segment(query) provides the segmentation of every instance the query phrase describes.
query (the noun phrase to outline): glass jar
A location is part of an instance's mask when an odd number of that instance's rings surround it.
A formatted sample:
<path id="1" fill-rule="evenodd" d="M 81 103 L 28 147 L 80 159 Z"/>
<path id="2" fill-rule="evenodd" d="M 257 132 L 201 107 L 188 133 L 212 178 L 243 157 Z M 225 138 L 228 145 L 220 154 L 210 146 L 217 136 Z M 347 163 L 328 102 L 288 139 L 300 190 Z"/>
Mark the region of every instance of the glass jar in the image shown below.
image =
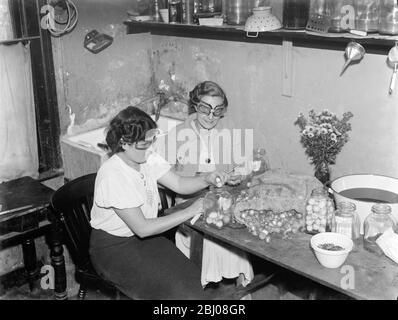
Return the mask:
<path id="1" fill-rule="evenodd" d="M 312 0 L 310 4 L 310 6 L 309 13 L 315 15 L 325 15 L 326 13 L 326 0 Z"/>
<path id="2" fill-rule="evenodd" d="M 183 11 L 182 0 L 169 0 L 168 3 L 169 19 L 169 23 L 182 23 L 183 21 Z"/>
<path id="3" fill-rule="evenodd" d="M 326 11 L 330 18 L 330 25 L 329 32 L 345 32 L 351 29 L 355 29 L 355 17 L 354 0 L 327 0 L 326 5 Z"/>
<path id="4" fill-rule="evenodd" d="M 283 0 L 283 27 L 286 29 L 304 29 L 306 26 L 309 14 L 310 0 Z"/>
<path id="5" fill-rule="evenodd" d="M 378 6 L 378 0 L 355 0 L 355 9 L 356 13 L 355 24 L 357 30 L 368 32 L 377 32 L 378 30 L 379 13 Z"/>
<path id="6" fill-rule="evenodd" d="M 364 224 L 364 248 L 369 251 L 383 256 L 383 252 L 377 244 L 376 241 L 378 237 L 384 233 L 388 229 L 391 227 L 395 232 L 396 226 L 394 219 L 391 214 L 391 208 L 389 205 L 382 203 L 378 203 L 373 205 L 371 209 L 371 213 L 366 217 Z"/>
<path id="7" fill-rule="evenodd" d="M 326 189 L 322 187 L 313 190 L 308 200 L 306 205 L 305 220 L 306 226 L 305 228 L 307 233 L 314 234 L 322 232 L 330 232 L 334 214 L 334 207 L 333 200 L 329 198 L 328 193 Z"/>
<path id="8" fill-rule="evenodd" d="M 354 242 L 358 242 L 360 238 L 360 228 L 361 224 L 359 216 L 356 211 L 356 207 L 354 203 L 348 202 L 341 202 L 337 204 L 337 209 L 334 213 L 332 224 L 332 231 L 338 233 L 343 234 L 351 238 Z"/>
<path id="9" fill-rule="evenodd" d="M 206 194 L 204 200 L 204 215 L 205 223 L 210 226 L 220 229 L 229 224 L 232 223 L 233 211 L 233 198 L 231 194 L 225 190 L 213 189 Z"/>
<path id="10" fill-rule="evenodd" d="M 398 35 L 398 4 L 396 0 L 380 0 L 379 7 L 379 17 L 378 32 L 381 34 L 394 35 Z"/>
<path id="11" fill-rule="evenodd" d="M 266 158 L 266 152 L 264 148 L 257 148 L 253 150 L 253 170 L 254 174 L 259 174 L 263 173 L 268 170 L 269 170 L 269 166 L 268 162 Z"/>

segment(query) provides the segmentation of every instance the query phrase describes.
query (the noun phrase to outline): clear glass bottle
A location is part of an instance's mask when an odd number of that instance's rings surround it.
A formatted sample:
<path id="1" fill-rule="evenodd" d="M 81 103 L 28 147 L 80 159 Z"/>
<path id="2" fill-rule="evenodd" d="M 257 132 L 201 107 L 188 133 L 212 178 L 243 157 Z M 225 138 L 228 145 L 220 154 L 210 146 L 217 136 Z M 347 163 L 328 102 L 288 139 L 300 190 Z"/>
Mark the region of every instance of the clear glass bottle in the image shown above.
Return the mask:
<path id="1" fill-rule="evenodd" d="M 332 199 L 330 198 L 326 189 L 322 187 L 313 190 L 308 200 L 306 205 L 305 220 L 306 225 L 305 228 L 307 233 L 314 234 L 322 232 L 330 232 L 333 219 L 334 215 L 334 204 Z"/>
<path id="2" fill-rule="evenodd" d="M 204 215 L 205 223 L 210 226 L 220 229 L 229 224 L 232 223 L 233 211 L 233 199 L 232 195 L 228 192 L 224 190 L 215 188 L 206 194 L 204 200 Z"/>
<path id="3" fill-rule="evenodd" d="M 265 171 L 269 170 L 269 166 L 268 162 L 266 158 L 266 152 L 264 148 L 255 148 L 253 151 L 253 170 L 254 174 L 260 174 L 265 172 Z"/>
<path id="4" fill-rule="evenodd" d="M 377 32 L 378 30 L 379 13 L 378 4 L 378 0 L 355 0 L 355 10 L 356 14 L 355 21 L 355 25 L 357 30 L 368 32 Z"/>
<path id="5" fill-rule="evenodd" d="M 396 228 L 396 224 L 391 214 L 392 208 L 387 204 L 382 203 L 378 203 L 373 205 L 371 209 L 371 213 L 366 217 L 364 224 L 364 248 L 369 251 L 383 256 L 383 252 L 377 244 L 376 241 L 378 237 L 391 227 L 395 232 Z"/>
<path id="6" fill-rule="evenodd" d="M 379 0 L 379 18 L 378 31 L 380 34 L 393 35 L 398 35 L 398 4 L 396 0 Z"/>
<path id="7" fill-rule="evenodd" d="M 329 32 L 346 32 L 351 29 L 355 29 L 355 17 L 354 0 L 327 0 L 326 5 L 326 11 L 330 18 L 330 25 Z"/>
<path id="8" fill-rule="evenodd" d="M 334 214 L 332 225 L 332 231 L 338 233 L 343 234 L 350 237 L 356 244 L 360 238 L 360 228 L 361 224 L 359 216 L 356 211 L 356 207 L 354 203 L 348 202 L 341 202 L 337 204 L 337 208 Z"/>

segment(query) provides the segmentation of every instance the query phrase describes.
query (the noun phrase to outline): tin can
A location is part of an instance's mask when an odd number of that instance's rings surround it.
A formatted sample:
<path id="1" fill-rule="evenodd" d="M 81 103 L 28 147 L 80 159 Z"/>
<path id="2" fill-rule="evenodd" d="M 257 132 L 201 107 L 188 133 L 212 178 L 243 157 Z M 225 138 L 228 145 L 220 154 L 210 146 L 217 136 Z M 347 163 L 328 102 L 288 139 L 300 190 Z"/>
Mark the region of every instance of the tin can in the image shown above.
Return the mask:
<path id="1" fill-rule="evenodd" d="M 185 12 L 184 23 L 189 24 L 193 24 L 194 22 L 194 11 L 195 1 L 193 0 L 185 0 Z"/>
<path id="2" fill-rule="evenodd" d="M 182 1 L 180 0 L 169 0 L 168 4 L 169 16 L 169 23 L 182 23 L 183 21 L 183 12 Z"/>

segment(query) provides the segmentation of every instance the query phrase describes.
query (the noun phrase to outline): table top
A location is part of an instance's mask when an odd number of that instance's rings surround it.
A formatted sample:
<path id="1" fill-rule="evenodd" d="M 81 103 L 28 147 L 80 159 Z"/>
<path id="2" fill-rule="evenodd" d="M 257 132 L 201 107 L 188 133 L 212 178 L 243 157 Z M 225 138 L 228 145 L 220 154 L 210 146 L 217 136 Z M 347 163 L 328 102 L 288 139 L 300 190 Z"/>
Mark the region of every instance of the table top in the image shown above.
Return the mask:
<path id="1" fill-rule="evenodd" d="M 270 244 L 252 235 L 245 229 L 234 229 L 227 227 L 220 230 L 205 224 L 201 218 L 192 226 L 188 220 L 185 225 L 211 236 L 294 272 L 356 299 L 387 300 L 398 300 L 398 265 L 385 256 L 378 256 L 365 250 L 362 245 L 357 245 L 349 255 L 342 267 L 334 269 L 328 269 L 319 264 L 310 246 L 311 235 L 300 233 L 293 235 L 291 239 L 283 239 L 278 235 L 272 237 Z M 171 213 L 189 206 L 192 201 L 190 200 L 167 210 Z"/>
<path id="2" fill-rule="evenodd" d="M 38 181 L 30 177 L 24 177 L 6 182 L 0 184 L 0 203 L 2 206 L 0 213 L 0 223 L 12 218 L 14 218 L 20 215 L 24 215 L 41 209 L 49 207 L 52 193 L 53 194 L 54 190 L 42 184 Z M 10 209 L 12 212 L 6 214 Z"/>

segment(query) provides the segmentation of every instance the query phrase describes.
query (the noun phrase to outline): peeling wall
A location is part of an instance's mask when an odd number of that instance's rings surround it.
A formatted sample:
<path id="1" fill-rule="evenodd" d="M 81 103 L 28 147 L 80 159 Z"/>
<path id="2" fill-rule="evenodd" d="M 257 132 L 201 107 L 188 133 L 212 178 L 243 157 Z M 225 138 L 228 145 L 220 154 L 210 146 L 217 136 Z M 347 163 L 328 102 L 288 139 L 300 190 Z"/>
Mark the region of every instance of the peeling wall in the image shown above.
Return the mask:
<path id="1" fill-rule="evenodd" d="M 76 2 L 79 15 L 78 24 L 72 32 L 59 38 L 52 38 L 54 60 L 56 73 L 59 109 L 62 134 L 68 133 L 72 134 L 98 127 L 105 123 L 120 110 L 130 105 L 135 105 L 143 99 L 154 95 L 151 83 L 152 74 L 150 61 L 151 53 L 151 39 L 146 35 L 127 35 L 123 21 L 127 19 L 126 11 L 137 6 L 137 1 L 123 0 L 102 1 L 86 0 Z M 93 54 L 83 47 L 84 36 L 93 29 L 114 37 L 113 44 L 98 54 Z"/>
<path id="2" fill-rule="evenodd" d="M 211 80 L 218 82 L 226 92 L 230 105 L 228 113 L 229 125 L 234 128 L 254 128 L 255 144 L 267 148 L 272 166 L 312 174 L 313 170 L 306 157 L 299 141 L 299 131 L 294 122 L 300 111 L 306 113 L 312 108 L 319 110 L 326 108 L 340 115 L 347 110 L 353 113 L 351 138 L 338 156 L 336 165 L 332 167 L 332 178 L 345 174 L 360 173 L 373 173 L 398 177 L 398 147 L 398 93 L 388 97 L 388 88 L 392 70 L 386 66 L 386 56 L 381 55 L 367 54 L 359 64 L 351 65 L 342 77 L 339 76 L 344 61 L 344 52 L 340 51 L 293 47 L 291 71 L 292 97 L 282 96 L 283 48 L 279 45 L 270 45 L 158 36 L 152 36 L 154 58 L 155 82 L 164 81 L 167 85 L 179 87 L 181 91 L 189 92 L 198 81 Z"/>
<path id="3" fill-rule="evenodd" d="M 327 108 L 340 115 L 345 111 L 353 111 L 351 139 L 337 159 L 337 163 L 332 169 L 332 177 L 359 172 L 368 172 L 393 176 L 398 176 L 397 149 L 397 93 L 389 97 L 387 92 L 392 70 L 386 66 L 386 56 L 367 54 L 359 64 L 351 65 L 342 77 L 339 76 L 344 60 L 344 53 L 340 51 L 293 47 L 292 66 L 292 97 L 282 96 L 283 48 L 278 45 L 272 45 L 158 36 L 151 36 L 147 34 L 128 35 L 122 22 L 126 17 L 125 11 L 137 2 L 128 0 L 104 1 L 83 0 L 78 3 L 79 23 L 72 33 L 54 41 L 54 55 L 58 72 L 58 89 L 62 132 L 66 134 L 68 127 L 76 132 L 96 127 L 104 123 L 119 110 L 152 95 L 162 85 L 183 98 L 200 81 L 209 79 L 220 83 L 227 93 L 231 106 L 228 117 L 231 126 L 238 128 L 253 128 L 255 132 L 255 144 L 265 146 L 268 151 L 272 166 L 311 173 L 312 169 L 299 142 L 298 128 L 292 125 L 300 111 L 306 112 L 312 108 L 318 109 Z M 115 39 L 111 47 L 96 55 L 83 48 L 82 44 L 85 34 L 93 29 L 113 35 Z M 280 16 L 280 6 L 275 6 L 274 11 Z"/>

